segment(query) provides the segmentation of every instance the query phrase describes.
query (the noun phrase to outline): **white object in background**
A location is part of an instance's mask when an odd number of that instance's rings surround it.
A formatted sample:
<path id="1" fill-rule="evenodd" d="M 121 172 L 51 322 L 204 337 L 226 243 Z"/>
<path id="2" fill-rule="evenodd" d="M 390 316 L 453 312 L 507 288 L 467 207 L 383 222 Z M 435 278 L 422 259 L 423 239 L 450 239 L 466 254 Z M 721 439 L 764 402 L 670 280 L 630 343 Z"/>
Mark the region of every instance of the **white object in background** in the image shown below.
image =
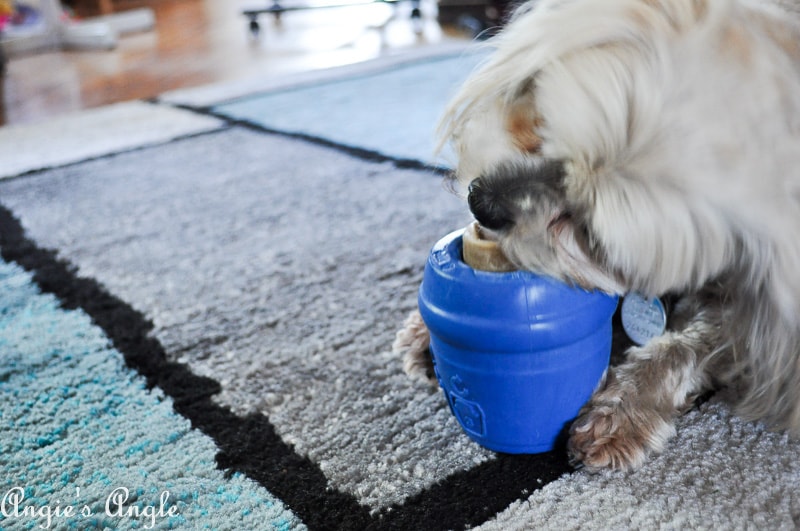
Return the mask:
<path id="1" fill-rule="evenodd" d="M 117 44 L 119 34 L 149 30 L 154 27 L 155 18 L 152 10 L 147 8 L 132 10 L 81 21 L 65 19 L 59 0 L 39 0 L 38 9 L 41 14 L 41 21 L 28 27 L 9 26 L 5 29 L 0 42 L 6 55 L 10 57 L 20 54 L 59 48 L 88 49 L 113 49 Z"/>

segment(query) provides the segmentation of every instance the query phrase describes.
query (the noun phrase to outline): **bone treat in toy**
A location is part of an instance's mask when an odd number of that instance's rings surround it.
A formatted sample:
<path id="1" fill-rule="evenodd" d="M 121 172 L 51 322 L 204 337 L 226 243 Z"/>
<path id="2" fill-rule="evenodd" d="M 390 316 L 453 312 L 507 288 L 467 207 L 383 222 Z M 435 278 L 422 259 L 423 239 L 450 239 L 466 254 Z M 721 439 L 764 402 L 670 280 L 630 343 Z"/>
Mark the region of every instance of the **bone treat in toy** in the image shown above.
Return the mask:
<path id="1" fill-rule="evenodd" d="M 463 236 L 463 248 L 462 250 L 464 262 L 474 269 L 493 272 L 507 272 L 515 270 L 516 268 L 503 253 L 497 241 L 488 238 L 484 229 L 476 221 L 465 228 Z"/>

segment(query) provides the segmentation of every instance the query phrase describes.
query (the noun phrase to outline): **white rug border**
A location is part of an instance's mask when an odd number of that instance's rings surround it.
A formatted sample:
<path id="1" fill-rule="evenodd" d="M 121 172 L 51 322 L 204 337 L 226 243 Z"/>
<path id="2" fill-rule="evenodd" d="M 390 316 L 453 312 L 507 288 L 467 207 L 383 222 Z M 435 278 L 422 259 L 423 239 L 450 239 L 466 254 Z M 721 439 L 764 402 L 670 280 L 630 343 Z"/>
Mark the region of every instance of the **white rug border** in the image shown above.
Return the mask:
<path id="1" fill-rule="evenodd" d="M 219 119 L 168 106 L 137 100 L 77 111 L 59 116 L 47 121 L 7 126 L 0 128 L 0 179 L 15 177 L 46 169 L 75 163 L 115 153 L 162 143 L 189 135 L 212 131 L 225 127 L 225 122 Z"/>

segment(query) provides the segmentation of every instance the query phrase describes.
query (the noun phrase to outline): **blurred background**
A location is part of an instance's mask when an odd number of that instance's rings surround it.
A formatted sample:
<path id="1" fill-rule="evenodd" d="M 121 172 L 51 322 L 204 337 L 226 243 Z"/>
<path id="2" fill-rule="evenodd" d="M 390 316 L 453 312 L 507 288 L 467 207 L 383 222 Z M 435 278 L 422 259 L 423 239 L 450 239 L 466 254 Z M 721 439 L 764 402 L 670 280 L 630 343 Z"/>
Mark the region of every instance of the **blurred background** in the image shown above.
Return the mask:
<path id="1" fill-rule="evenodd" d="M 502 0 L 279 0 L 201 0 L 0 0 L 0 43 L 2 70 L 0 88 L 0 125 L 35 122 L 63 113 L 120 101 L 155 97 L 165 91 L 254 76 L 276 76 L 355 63 L 390 54 L 402 54 L 412 49 L 487 37 L 493 33 L 511 8 Z"/>

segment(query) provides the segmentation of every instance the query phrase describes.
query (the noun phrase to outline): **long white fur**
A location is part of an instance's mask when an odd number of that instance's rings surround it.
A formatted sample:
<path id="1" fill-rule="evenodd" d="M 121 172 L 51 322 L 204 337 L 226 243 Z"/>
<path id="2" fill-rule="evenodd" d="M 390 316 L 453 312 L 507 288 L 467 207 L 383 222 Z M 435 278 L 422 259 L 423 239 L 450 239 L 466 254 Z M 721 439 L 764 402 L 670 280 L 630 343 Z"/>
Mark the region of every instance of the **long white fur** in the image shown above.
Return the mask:
<path id="1" fill-rule="evenodd" d="M 799 131 L 795 122 L 776 123 L 763 117 L 785 115 L 796 122 L 799 90 L 796 67 L 773 58 L 786 56 L 769 37 L 753 30 L 753 10 L 761 17 L 771 16 L 766 10 L 731 0 L 709 1 L 701 21 L 696 20 L 696 5 L 690 1 L 645 2 L 641 0 L 593 1 L 541 1 L 534 10 L 517 17 L 498 38 L 495 53 L 455 98 L 446 121 L 445 137 L 454 138 L 459 157 L 457 175 L 466 183 L 501 161 L 520 156 L 504 128 L 502 106 L 509 103 L 532 78 L 536 82 L 536 108 L 543 119 L 541 156 L 569 161 L 574 200 L 595 203 L 595 223 L 612 263 L 647 284 L 635 287 L 653 292 L 696 287 L 720 271 L 731 259 L 734 230 L 756 242 L 795 235 L 785 230 L 786 213 L 799 220 L 796 199 L 783 192 L 800 186 L 797 172 Z M 752 60 L 743 62 L 729 50 L 721 49 L 724 33 L 734 27 L 754 50 Z M 749 252 L 765 254 L 770 266 L 800 264 L 797 245 L 774 245 L 791 256 L 775 257 L 751 241 Z M 695 205 L 669 200 L 669 194 L 685 197 L 688 188 Z M 635 224 L 642 230 L 614 234 L 614 228 Z M 653 212 L 651 226 L 642 226 L 641 211 Z M 796 310 L 796 298 L 787 297 L 788 310 Z M 661 227 L 669 228 L 669 244 L 659 232 Z M 753 175 L 761 175 L 761 186 L 753 188 Z M 776 217 L 776 201 L 785 203 Z M 781 95 L 775 79 L 786 85 Z M 655 269 L 662 272 L 661 278 L 652 277 Z"/>

